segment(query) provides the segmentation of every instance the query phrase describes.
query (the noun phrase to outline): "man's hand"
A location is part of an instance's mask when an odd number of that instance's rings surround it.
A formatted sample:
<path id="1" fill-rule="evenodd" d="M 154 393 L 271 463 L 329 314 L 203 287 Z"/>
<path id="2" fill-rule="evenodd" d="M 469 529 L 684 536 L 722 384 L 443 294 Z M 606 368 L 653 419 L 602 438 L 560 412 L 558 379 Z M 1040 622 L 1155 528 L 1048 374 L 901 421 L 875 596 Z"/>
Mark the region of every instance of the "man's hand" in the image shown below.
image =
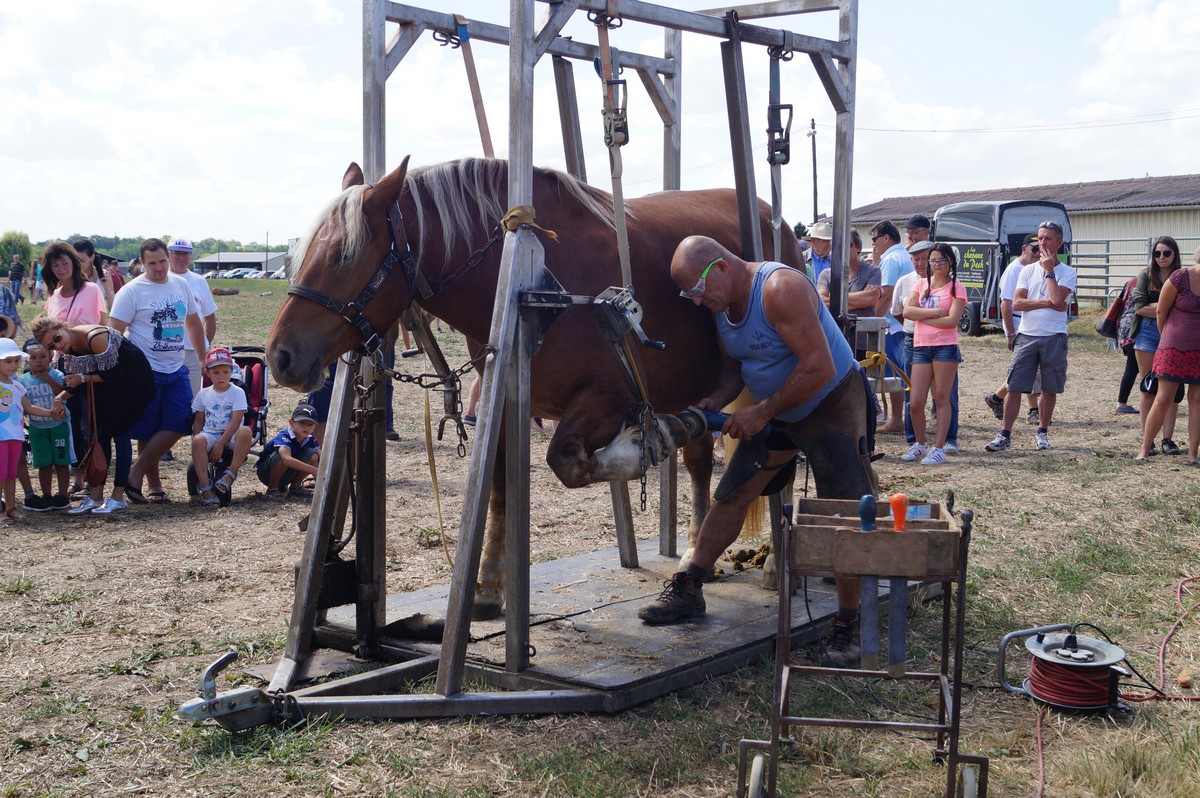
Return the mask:
<path id="1" fill-rule="evenodd" d="M 764 428 L 770 419 L 760 404 L 755 404 L 736 411 L 728 417 L 722 428 L 722 433 L 739 440 L 750 439 Z"/>
<path id="2" fill-rule="evenodd" d="M 1050 252 L 1048 248 L 1041 248 L 1039 254 L 1039 263 L 1043 269 L 1047 274 L 1051 273 L 1060 264 L 1056 253 Z"/>

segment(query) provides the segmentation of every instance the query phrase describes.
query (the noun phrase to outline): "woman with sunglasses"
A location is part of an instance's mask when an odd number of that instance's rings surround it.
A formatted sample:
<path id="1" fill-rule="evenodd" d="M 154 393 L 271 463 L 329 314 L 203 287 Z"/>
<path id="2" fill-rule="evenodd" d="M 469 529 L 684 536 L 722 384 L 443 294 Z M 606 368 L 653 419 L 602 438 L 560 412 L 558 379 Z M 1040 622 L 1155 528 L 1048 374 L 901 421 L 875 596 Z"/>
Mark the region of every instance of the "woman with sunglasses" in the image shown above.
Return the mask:
<path id="1" fill-rule="evenodd" d="M 962 315 L 967 297 L 965 287 L 956 280 L 957 259 L 953 247 L 939 241 L 929 253 L 927 276 L 916 282 L 904 309 L 904 318 L 915 321 L 911 379 L 910 414 L 916 441 L 900 459 L 907 462 L 919 460 L 922 465 L 940 465 L 946 462 L 945 445 L 951 418 L 950 396 L 961 358 L 958 342 L 958 322 Z M 931 388 L 937 415 L 934 447 L 926 444 L 926 401 Z"/>
<path id="2" fill-rule="evenodd" d="M 108 501 L 103 498 L 104 480 L 89 484 L 88 495 L 79 506 L 69 511 L 71 515 L 86 512 L 106 514 L 125 509 L 124 493 L 133 455 L 127 430 L 138 420 L 153 397 L 156 389 L 149 363 L 142 351 L 111 327 L 90 324 L 70 325 L 42 313 L 31 324 L 31 332 L 37 342 L 49 351 L 62 353 L 58 365 L 65 374 L 63 400 L 86 393 L 89 383 L 95 400 L 96 436 L 114 473 L 113 491 Z M 113 459 L 113 441 L 117 442 L 115 463 Z"/>
<path id="3" fill-rule="evenodd" d="M 1134 312 L 1130 333 L 1138 366 L 1138 382 L 1140 393 L 1139 411 L 1143 434 L 1148 413 L 1155 400 L 1158 388 L 1157 381 L 1151 375 L 1156 352 L 1160 343 L 1160 332 L 1156 319 L 1160 293 L 1172 274 L 1181 267 L 1178 243 L 1170 236 L 1161 236 L 1153 242 L 1150 264 L 1139 273 L 1132 296 Z M 1181 383 L 1174 395 L 1174 402 L 1167 405 L 1161 424 L 1163 437 L 1161 447 L 1163 454 L 1178 455 L 1181 451 L 1173 439 L 1179 402 L 1183 399 L 1183 388 Z M 1154 437 L 1150 439 L 1150 452 L 1154 452 Z"/>
<path id="4" fill-rule="evenodd" d="M 1174 408 L 1173 399 L 1177 389 L 1186 383 L 1189 409 L 1187 465 L 1200 468 L 1198 453 L 1200 446 L 1200 251 L 1196 251 L 1196 265 L 1174 270 L 1163 285 L 1158 299 L 1156 320 L 1162 336 L 1154 356 L 1152 375 L 1158 379 L 1159 389 L 1146 418 L 1141 449 L 1137 460 L 1145 460 L 1151 452 L 1155 436 L 1164 422 L 1169 407 Z"/>

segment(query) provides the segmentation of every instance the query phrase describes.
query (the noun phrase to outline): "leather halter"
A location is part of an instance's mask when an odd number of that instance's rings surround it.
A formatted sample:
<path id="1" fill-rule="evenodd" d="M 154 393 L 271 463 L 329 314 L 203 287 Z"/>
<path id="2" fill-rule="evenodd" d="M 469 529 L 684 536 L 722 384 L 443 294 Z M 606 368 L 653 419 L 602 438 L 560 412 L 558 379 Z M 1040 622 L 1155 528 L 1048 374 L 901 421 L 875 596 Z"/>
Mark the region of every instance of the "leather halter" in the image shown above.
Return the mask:
<path id="1" fill-rule="evenodd" d="M 430 287 L 420 272 L 405 235 L 402 211 L 398 199 L 388 213 L 391 241 L 390 250 L 380 266 L 356 298 L 349 302 L 343 302 L 303 284 L 296 283 L 289 287 L 288 293 L 308 300 L 337 314 L 354 327 L 363 340 L 357 349 L 369 357 L 374 355 L 382 344 L 382 334 L 369 323 L 365 315 L 365 309 L 374 298 L 396 265 L 401 264 L 409 289 L 408 305 L 412 303 L 418 293 L 423 299 L 433 295 Z"/>

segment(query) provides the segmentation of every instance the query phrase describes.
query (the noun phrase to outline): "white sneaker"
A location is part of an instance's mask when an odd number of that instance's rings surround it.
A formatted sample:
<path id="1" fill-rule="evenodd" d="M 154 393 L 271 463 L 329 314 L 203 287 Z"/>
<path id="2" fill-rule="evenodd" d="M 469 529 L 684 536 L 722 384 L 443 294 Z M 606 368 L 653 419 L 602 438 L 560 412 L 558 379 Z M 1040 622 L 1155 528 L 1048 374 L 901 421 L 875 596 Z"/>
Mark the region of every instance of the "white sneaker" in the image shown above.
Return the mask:
<path id="1" fill-rule="evenodd" d="M 1036 439 L 1036 448 L 1039 450 L 1048 450 L 1051 448 L 1047 432 L 1038 431 L 1035 435 Z"/>
<path id="2" fill-rule="evenodd" d="M 919 460 L 926 455 L 929 450 L 928 446 L 918 443 L 913 443 L 909 449 L 900 457 L 901 461 L 907 462 L 911 462 Z"/>
<path id="3" fill-rule="evenodd" d="M 985 450 L 991 452 L 995 452 L 1007 450 L 1011 447 L 1011 438 L 999 433 L 996 438 L 989 443 L 985 445 Z"/>
<path id="4" fill-rule="evenodd" d="M 960 452 L 959 446 L 956 442 L 952 441 L 947 441 L 944 447 L 944 451 L 947 455 L 952 454 L 956 454 Z"/>
<path id="5" fill-rule="evenodd" d="M 100 505 L 92 508 L 91 512 L 95 514 L 109 514 L 127 509 L 128 505 L 126 501 L 113 499 L 109 497 Z"/>
<path id="6" fill-rule="evenodd" d="M 946 463 L 946 455 L 944 449 L 934 447 L 928 450 L 927 454 L 921 461 L 921 465 L 941 465 Z"/>
<path id="7" fill-rule="evenodd" d="M 102 505 L 89 497 L 85 497 L 78 506 L 68 510 L 68 514 L 80 514 L 88 512 Z"/>

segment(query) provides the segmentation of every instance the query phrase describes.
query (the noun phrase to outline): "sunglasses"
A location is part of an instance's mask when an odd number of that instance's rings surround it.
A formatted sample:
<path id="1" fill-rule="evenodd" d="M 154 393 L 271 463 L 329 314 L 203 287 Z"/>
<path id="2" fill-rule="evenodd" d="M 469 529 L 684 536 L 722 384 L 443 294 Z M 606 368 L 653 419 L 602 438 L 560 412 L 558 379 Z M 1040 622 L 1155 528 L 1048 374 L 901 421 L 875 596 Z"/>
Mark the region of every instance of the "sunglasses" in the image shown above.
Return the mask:
<path id="1" fill-rule="evenodd" d="M 1170 257 L 1174 257 L 1174 252 L 1171 250 L 1155 250 L 1153 254 L 1156 258 Z"/>
<path id="2" fill-rule="evenodd" d="M 1039 225 L 1039 228 L 1053 229 L 1061 235 L 1063 232 L 1063 228 L 1060 223 L 1052 221 L 1046 221 Z"/>
<path id="3" fill-rule="evenodd" d="M 717 258 L 710 263 L 702 272 L 696 285 L 691 289 L 680 291 L 680 297 L 688 299 L 702 297 L 705 291 L 706 276 L 715 264 L 722 261 L 724 258 Z"/>

